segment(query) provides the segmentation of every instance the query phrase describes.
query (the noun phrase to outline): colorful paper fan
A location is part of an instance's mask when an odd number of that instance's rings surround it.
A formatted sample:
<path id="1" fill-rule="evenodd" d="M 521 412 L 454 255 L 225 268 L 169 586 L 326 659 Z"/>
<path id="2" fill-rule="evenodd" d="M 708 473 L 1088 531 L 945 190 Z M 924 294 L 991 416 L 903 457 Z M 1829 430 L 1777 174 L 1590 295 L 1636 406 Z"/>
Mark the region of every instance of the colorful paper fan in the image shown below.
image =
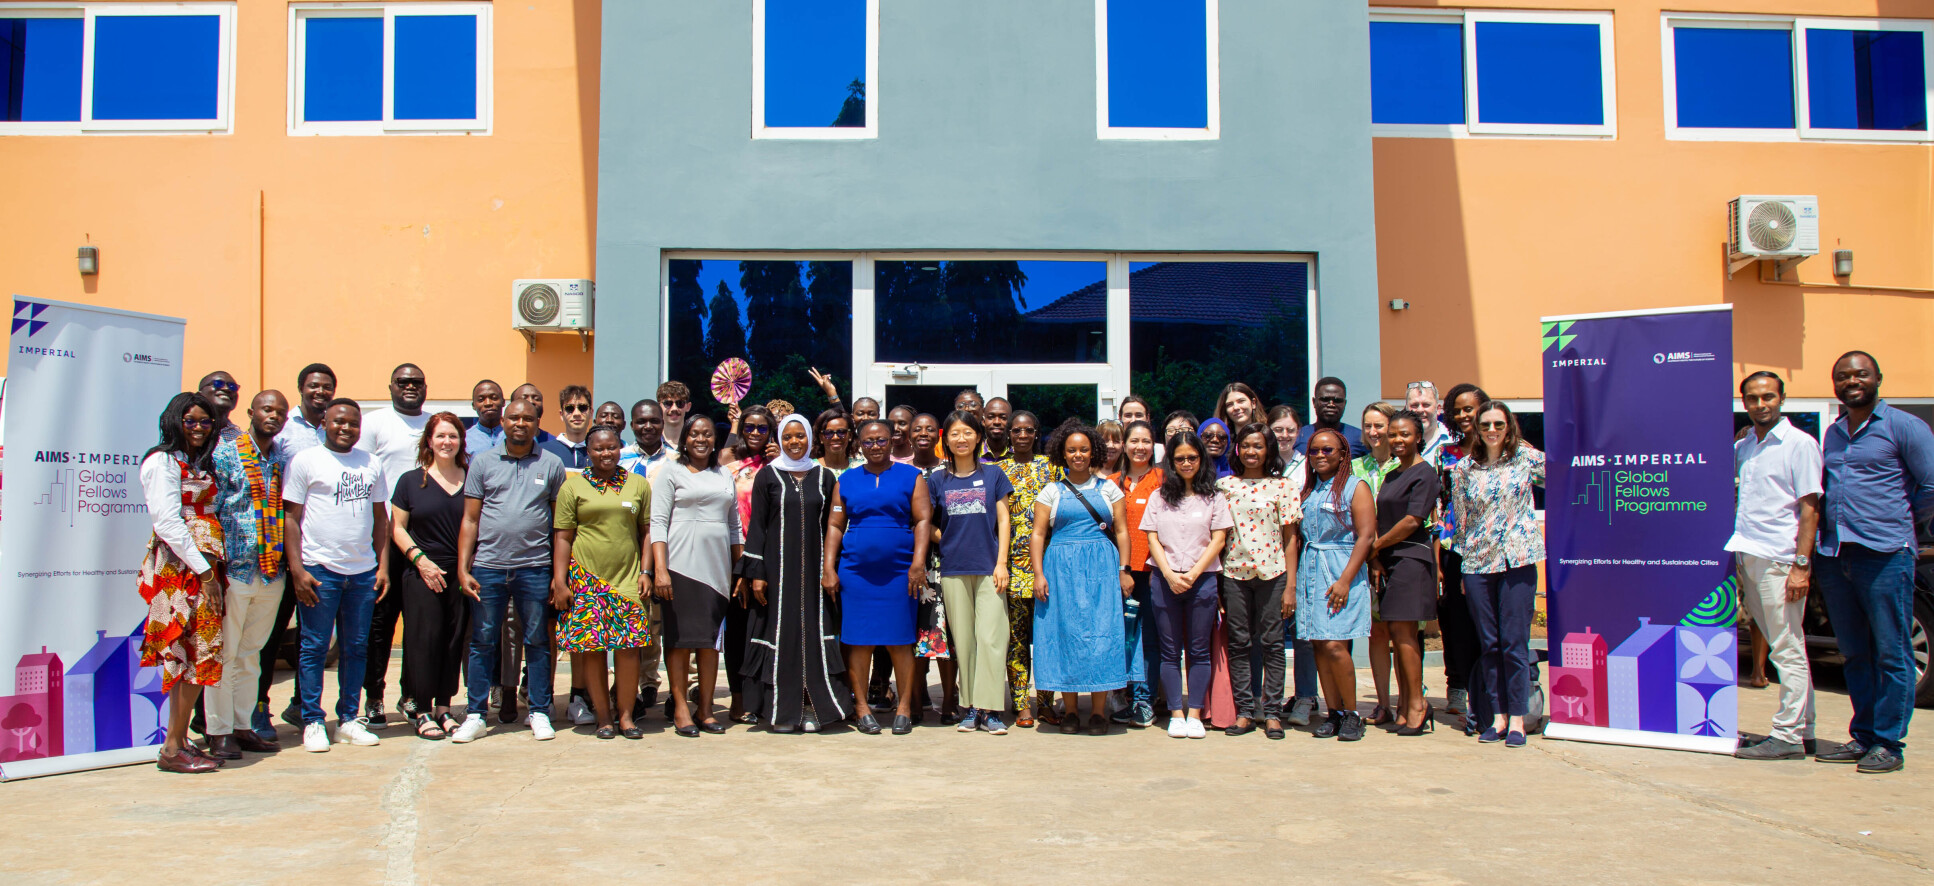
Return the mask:
<path id="1" fill-rule="evenodd" d="M 729 358 L 719 364 L 711 378 L 711 392 L 715 399 L 721 403 L 734 404 L 740 402 L 749 392 L 751 384 L 751 370 L 746 361 L 740 358 Z"/>

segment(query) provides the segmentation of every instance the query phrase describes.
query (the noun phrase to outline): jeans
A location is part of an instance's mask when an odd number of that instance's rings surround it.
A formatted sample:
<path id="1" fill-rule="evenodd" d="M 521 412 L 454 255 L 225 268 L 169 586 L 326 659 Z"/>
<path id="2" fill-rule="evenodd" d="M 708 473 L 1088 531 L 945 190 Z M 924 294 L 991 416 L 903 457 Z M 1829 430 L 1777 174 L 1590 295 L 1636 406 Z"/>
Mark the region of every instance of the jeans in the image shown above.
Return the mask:
<path id="1" fill-rule="evenodd" d="M 1469 613 L 1478 638 L 1479 653 L 1471 691 L 1473 708 L 1494 715 L 1523 716 L 1528 713 L 1532 668 L 1529 636 L 1536 605 L 1536 565 L 1524 565 L 1496 573 L 1462 575 Z M 1479 727 L 1487 727 L 1490 723 L 1480 722 Z"/>
<path id="2" fill-rule="evenodd" d="M 1220 573 L 1210 572 L 1200 576 L 1191 587 L 1178 594 L 1169 587 L 1165 578 L 1157 573 L 1152 579 L 1151 594 L 1160 646 L 1162 685 L 1170 709 L 1202 709 L 1210 680 L 1212 639 L 1218 610 L 1217 585 Z M 1185 650 L 1188 658 L 1188 676 L 1185 696 L 1181 661 Z"/>
<path id="3" fill-rule="evenodd" d="M 1221 580 L 1221 600 L 1224 613 L 1229 673 L 1237 716 L 1271 721 L 1280 718 L 1284 678 L 1283 626 L 1282 607 L 1287 575 L 1280 575 L 1273 579 L 1235 579 L 1223 576 Z M 1258 694 L 1251 679 L 1252 651 L 1261 651 L 1262 689 Z"/>
<path id="4" fill-rule="evenodd" d="M 1320 694 L 1318 673 L 1316 669 L 1314 648 L 1310 641 L 1299 639 L 1295 617 L 1283 619 L 1284 643 L 1286 648 L 1293 650 L 1293 673 L 1294 695 L 1290 700 L 1308 699 L 1314 702 Z"/>
<path id="5" fill-rule="evenodd" d="M 1151 572 L 1144 570 L 1130 573 L 1133 580 L 1131 600 L 1134 605 L 1124 607 L 1124 651 L 1128 661 L 1128 672 L 1134 673 L 1136 659 L 1140 658 L 1143 680 L 1130 680 L 1127 687 L 1129 702 L 1153 703 L 1152 684 L 1159 679 L 1160 656 L 1149 589 Z"/>
<path id="6" fill-rule="evenodd" d="M 374 579 L 377 571 L 373 568 L 357 574 L 340 574 L 320 566 L 308 567 L 309 574 L 317 581 L 315 605 L 297 605 L 300 646 L 298 683 L 302 720 L 305 725 L 321 723 L 325 718 L 322 706 L 323 673 L 333 631 L 341 644 L 338 666 L 338 699 L 335 712 L 340 720 L 353 720 L 358 716 L 360 695 L 365 675 L 368 633 L 375 602 Z"/>
<path id="7" fill-rule="evenodd" d="M 1806 600 L 1787 600 L 1786 583 L 1792 565 L 1746 554 L 1739 554 L 1736 559 L 1742 601 L 1760 631 L 1767 639 L 1780 684 L 1780 702 L 1771 722 L 1770 737 L 1797 745 L 1814 738 L 1815 720 L 1814 698 L 1802 622 Z"/>
<path id="8" fill-rule="evenodd" d="M 1882 553 L 1855 544 L 1841 544 L 1837 555 L 1817 557 L 1813 570 L 1845 662 L 1844 672 L 1853 711 L 1849 729 L 1852 737 L 1866 747 L 1884 747 L 1900 753 L 1913 710 L 1916 673 L 1910 646 L 1916 553 L 1910 549 Z"/>
<path id="9" fill-rule="evenodd" d="M 504 569 L 472 567 L 471 574 L 479 584 L 479 599 L 473 607 L 466 677 L 467 713 L 481 715 L 488 711 L 489 688 L 498 671 L 500 625 L 507 609 L 514 606 L 521 625 L 525 668 L 524 678 L 532 713 L 551 713 L 553 687 L 551 654 L 554 612 L 549 603 L 551 570 L 547 567 Z"/>

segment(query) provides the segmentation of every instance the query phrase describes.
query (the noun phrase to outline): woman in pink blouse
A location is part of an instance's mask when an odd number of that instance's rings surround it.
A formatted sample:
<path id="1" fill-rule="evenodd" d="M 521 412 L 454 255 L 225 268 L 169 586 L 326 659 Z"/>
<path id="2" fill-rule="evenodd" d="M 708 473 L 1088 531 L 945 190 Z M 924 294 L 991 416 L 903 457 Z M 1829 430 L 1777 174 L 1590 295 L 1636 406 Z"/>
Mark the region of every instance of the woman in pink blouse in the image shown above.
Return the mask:
<path id="1" fill-rule="evenodd" d="M 1149 560 L 1155 567 L 1150 597 L 1155 611 L 1161 656 L 1161 680 L 1171 713 L 1168 734 L 1174 738 L 1203 738 L 1206 733 L 1201 717 L 1210 678 L 1212 634 L 1217 623 L 1219 556 L 1233 521 L 1228 505 L 1216 488 L 1215 471 L 1198 436 L 1185 429 L 1168 438 L 1164 479 L 1158 493 L 1150 497 L 1138 528 L 1148 534 Z M 1182 682 L 1181 659 L 1186 646 L 1188 661 L 1187 693 Z"/>
<path id="2" fill-rule="evenodd" d="M 1454 540 L 1461 555 L 1464 590 L 1478 636 L 1480 652 L 1471 687 L 1473 715 L 1492 718 L 1479 737 L 1480 742 L 1505 741 L 1507 747 L 1523 747 L 1532 669 L 1528 641 L 1536 604 L 1537 564 L 1544 558 L 1531 487 L 1545 484 L 1545 456 L 1522 440 L 1516 419 L 1507 405 L 1493 400 L 1480 406 L 1475 419 L 1477 434 L 1468 456 L 1452 469 L 1452 497 L 1457 520 Z"/>

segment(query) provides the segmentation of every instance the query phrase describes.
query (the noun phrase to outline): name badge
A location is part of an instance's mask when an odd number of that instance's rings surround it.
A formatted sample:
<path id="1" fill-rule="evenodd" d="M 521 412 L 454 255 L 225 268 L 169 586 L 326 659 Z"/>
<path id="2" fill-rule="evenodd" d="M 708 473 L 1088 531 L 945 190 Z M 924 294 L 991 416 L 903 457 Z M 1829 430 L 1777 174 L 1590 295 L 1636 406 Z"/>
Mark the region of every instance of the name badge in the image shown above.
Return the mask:
<path id="1" fill-rule="evenodd" d="M 634 509 L 634 502 L 628 501 L 622 502 L 622 506 L 627 509 Z"/>
<path id="2" fill-rule="evenodd" d="M 1136 500 L 1135 504 L 1141 505 L 1145 505 L 1149 499 L 1141 498 Z"/>
<path id="3" fill-rule="evenodd" d="M 533 485 L 542 487 L 545 483 L 544 479 L 540 478 L 533 478 Z"/>
<path id="4" fill-rule="evenodd" d="M 983 486 L 984 480 L 977 479 L 973 481 L 972 485 L 976 487 Z"/>

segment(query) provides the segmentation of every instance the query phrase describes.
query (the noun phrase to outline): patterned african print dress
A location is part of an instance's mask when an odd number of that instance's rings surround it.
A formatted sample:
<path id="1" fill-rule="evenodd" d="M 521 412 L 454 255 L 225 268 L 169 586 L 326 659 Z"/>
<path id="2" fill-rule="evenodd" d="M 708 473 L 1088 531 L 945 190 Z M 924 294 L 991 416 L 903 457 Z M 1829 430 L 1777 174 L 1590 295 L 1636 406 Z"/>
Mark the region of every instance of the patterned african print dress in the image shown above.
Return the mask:
<path id="1" fill-rule="evenodd" d="M 173 491 L 167 480 L 178 476 L 179 499 L 172 511 L 163 507 L 153 494 L 148 495 L 155 528 L 139 571 L 139 593 L 148 606 L 141 649 L 141 666 L 161 669 L 164 692 L 170 692 L 182 681 L 201 686 L 215 685 L 221 680 L 222 623 L 225 595 L 225 556 L 223 535 L 219 524 L 217 485 L 213 472 L 192 470 L 178 454 L 156 453 L 143 460 L 144 493 L 153 486 Z M 194 567 L 196 561 L 214 569 L 214 582 L 205 586 Z"/>
<path id="2" fill-rule="evenodd" d="M 570 606 L 557 623 L 558 650 L 565 652 L 635 649 L 647 646 L 650 639 L 649 610 L 638 583 L 642 567 L 641 535 L 650 513 L 651 488 L 643 476 L 620 467 L 601 482 L 588 467 L 569 474 L 560 488 L 555 506 L 554 529 L 575 531 L 565 579 L 572 596 Z"/>
<path id="3" fill-rule="evenodd" d="M 1024 711 L 1031 695 L 1031 656 L 1034 578 L 1030 548 L 1035 502 L 1041 490 L 1064 476 L 1063 470 L 1054 466 L 1045 455 L 1037 454 L 1024 463 L 1008 457 L 996 463 L 1007 476 L 1013 489 L 1008 499 L 1012 535 L 1009 552 L 1009 592 L 1007 596 L 1010 625 L 1008 665 L 1009 684 L 1017 711 Z"/>

